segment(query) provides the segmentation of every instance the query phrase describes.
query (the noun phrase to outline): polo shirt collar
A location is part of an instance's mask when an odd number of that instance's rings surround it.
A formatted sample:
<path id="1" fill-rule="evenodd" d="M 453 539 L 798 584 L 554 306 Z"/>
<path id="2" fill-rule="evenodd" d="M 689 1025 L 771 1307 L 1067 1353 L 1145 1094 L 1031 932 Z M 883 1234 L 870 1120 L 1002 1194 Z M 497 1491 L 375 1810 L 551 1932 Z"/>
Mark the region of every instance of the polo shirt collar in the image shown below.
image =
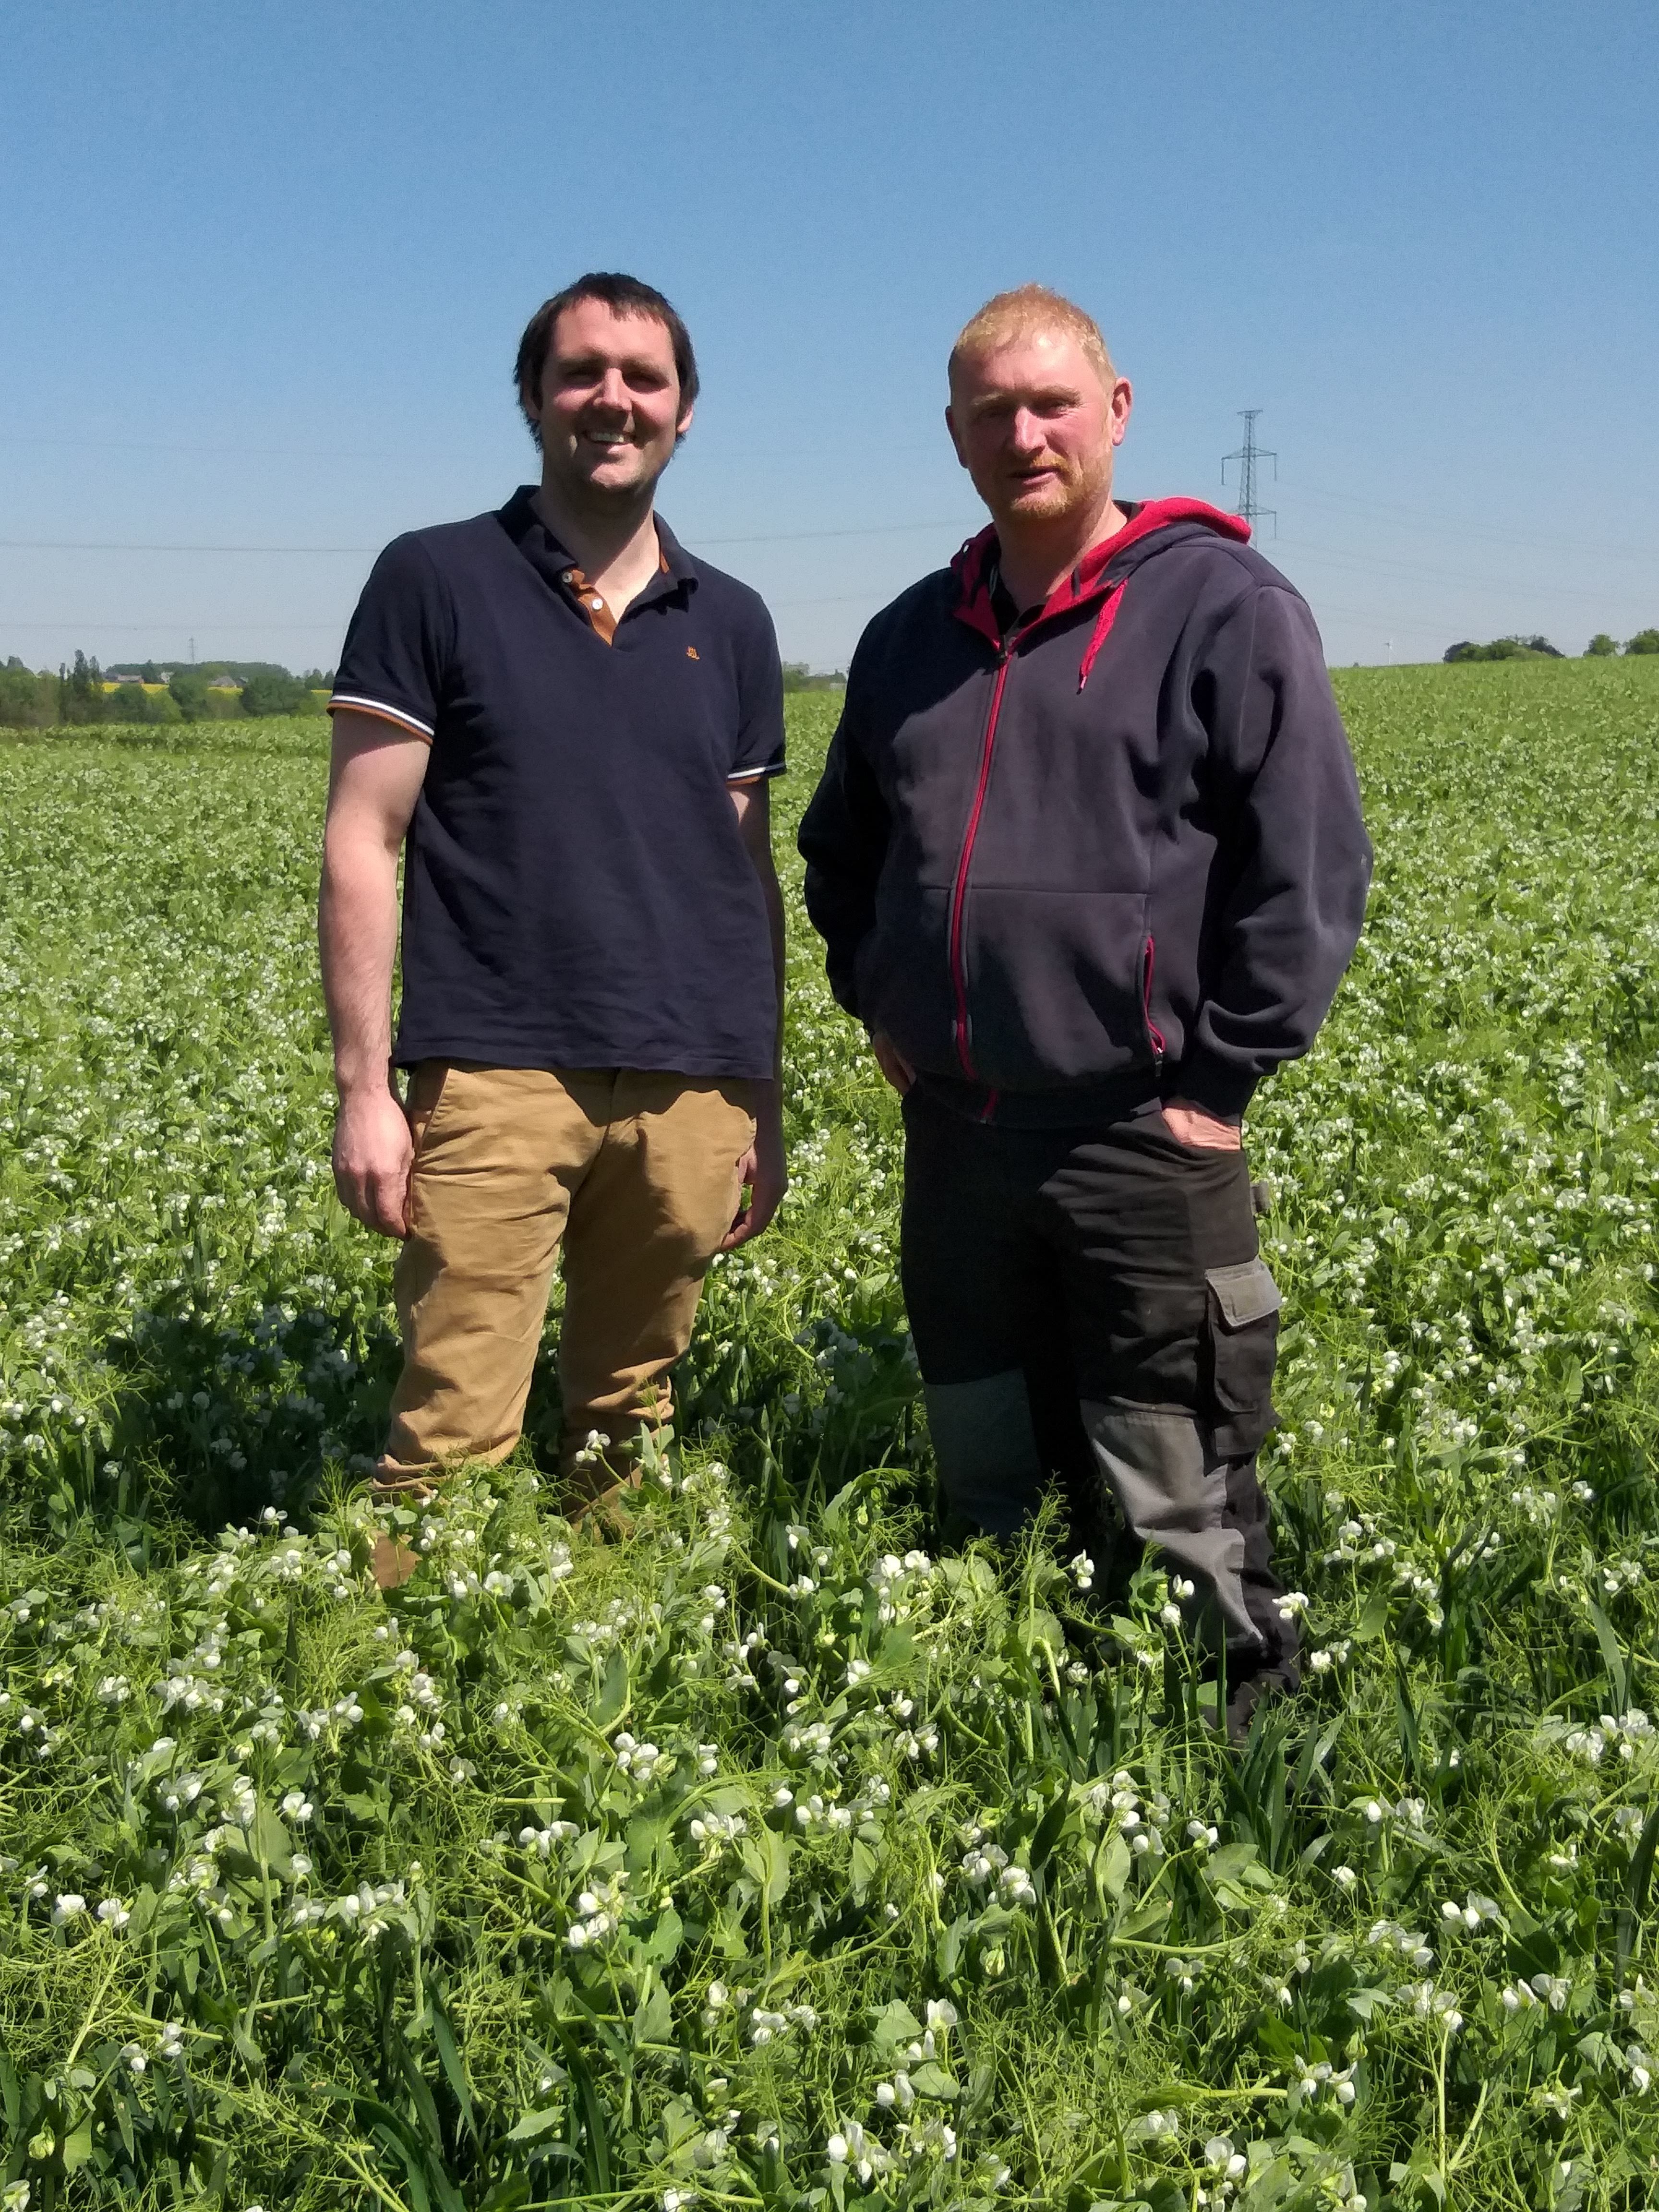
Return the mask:
<path id="1" fill-rule="evenodd" d="M 533 504 L 538 485 L 520 485 L 497 515 L 507 536 L 546 581 L 563 592 L 565 574 L 575 565 L 574 556 L 541 519 Z M 654 516 L 659 547 L 666 568 L 646 586 L 631 605 L 647 604 L 698 580 L 696 566 L 659 514 Z"/>

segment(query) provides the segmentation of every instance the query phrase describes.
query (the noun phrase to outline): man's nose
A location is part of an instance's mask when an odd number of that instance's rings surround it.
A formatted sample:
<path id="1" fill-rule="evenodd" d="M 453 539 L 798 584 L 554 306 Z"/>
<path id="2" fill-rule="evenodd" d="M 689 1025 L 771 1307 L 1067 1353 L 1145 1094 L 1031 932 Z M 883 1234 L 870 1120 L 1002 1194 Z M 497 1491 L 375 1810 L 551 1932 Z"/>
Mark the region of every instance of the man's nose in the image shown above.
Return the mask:
<path id="1" fill-rule="evenodd" d="M 629 411 L 630 404 L 626 381 L 620 368 L 613 367 L 605 371 L 593 394 L 592 403 L 623 414 Z"/>
<path id="2" fill-rule="evenodd" d="M 1045 434 L 1040 421 L 1030 410 L 1022 409 L 1015 410 L 1011 424 L 1010 443 L 1018 452 L 1027 453 L 1040 450 L 1045 442 Z"/>

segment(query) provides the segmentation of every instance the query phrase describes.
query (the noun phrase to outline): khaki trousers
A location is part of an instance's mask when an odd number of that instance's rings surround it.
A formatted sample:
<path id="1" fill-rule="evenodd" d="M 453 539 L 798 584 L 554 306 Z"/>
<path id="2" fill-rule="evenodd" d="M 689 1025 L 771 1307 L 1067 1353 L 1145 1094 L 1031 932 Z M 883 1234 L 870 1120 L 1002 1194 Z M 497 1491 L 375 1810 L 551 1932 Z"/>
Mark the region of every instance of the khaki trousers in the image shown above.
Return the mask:
<path id="1" fill-rule="evenodd" d="M 567 1292 L 558 1360 L 565 1408 L 561 1466 L 574 1492 L 596 1493 L 613 1486 L 639 1425 L 659 1429 L 672 1414 L 666 1371 L 688 1346 L 702 1279 L 739 1203 L 738 1165 L 755 1139 L 751 1083 L 627 1070 L 547 1071 L 434 1060 L 415 1068 L 407 1103 L 414 1144 L 409 1232 L 396 1267 L 395 1287 L 405 1348 L 380 1486 L 418 1488 L 455 1462 L 501 1462 L 518 1443 L 560 1244 Z M 577 1461 L 595 1429 L 617 1448 L 596 1460 Z"/>

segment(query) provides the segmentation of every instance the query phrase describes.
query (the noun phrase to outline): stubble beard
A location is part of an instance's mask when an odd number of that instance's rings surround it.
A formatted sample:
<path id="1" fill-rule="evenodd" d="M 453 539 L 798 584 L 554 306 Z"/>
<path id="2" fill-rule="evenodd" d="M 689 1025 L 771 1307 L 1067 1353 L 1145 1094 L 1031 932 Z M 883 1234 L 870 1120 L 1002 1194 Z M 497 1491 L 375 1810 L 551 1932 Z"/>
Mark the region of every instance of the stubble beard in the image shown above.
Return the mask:
<path id="1" fill-rule="evenodd" d="M 1017 526 L 1050 526 L 1071 521 L 1096 510 L 1109 499 L 1112 477 L 1112 456 L 1109 447 L 1104 455 L 1085 465 L 1075 465 L 1070 472 L 1035 495 L 1007 504 L 1003 519 Z"/>
<path id="2" fill-rule="evenodd" d="M 576 453 L 569 450 L 558 457 L 561 464 L 553 471 L 560 494 L 573 509 L 588 514 L 598 521 L 644 511 L 653 504 L 656 485 L 672 455 L 672 450 L 655 468 L 648 465 L 654 456 L 647 456 L 636 447 L 647 465 L 625 484 L 601 482 L 581 466 Z"/>

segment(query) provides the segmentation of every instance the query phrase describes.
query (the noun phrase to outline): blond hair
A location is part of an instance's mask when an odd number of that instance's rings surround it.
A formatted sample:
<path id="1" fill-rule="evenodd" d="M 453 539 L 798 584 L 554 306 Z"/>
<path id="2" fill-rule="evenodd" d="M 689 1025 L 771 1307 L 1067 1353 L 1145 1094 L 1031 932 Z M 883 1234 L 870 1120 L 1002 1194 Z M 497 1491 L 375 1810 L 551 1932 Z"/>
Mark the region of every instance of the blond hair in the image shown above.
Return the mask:
<path id="1" fill-rule="evenodd" d="M 1117 377 L 1102 330 L 1093 318 L 1067 298 L 1047 286 L 1032 282 L 994 295 L 965 324 L 953 344 L 949 361 L 949 377 L 953 386 L 960 367 L 1013 342 L 1044 331 L 1060 331 L 1074 339 L 1091 361 L 1109 392 Z"/>

